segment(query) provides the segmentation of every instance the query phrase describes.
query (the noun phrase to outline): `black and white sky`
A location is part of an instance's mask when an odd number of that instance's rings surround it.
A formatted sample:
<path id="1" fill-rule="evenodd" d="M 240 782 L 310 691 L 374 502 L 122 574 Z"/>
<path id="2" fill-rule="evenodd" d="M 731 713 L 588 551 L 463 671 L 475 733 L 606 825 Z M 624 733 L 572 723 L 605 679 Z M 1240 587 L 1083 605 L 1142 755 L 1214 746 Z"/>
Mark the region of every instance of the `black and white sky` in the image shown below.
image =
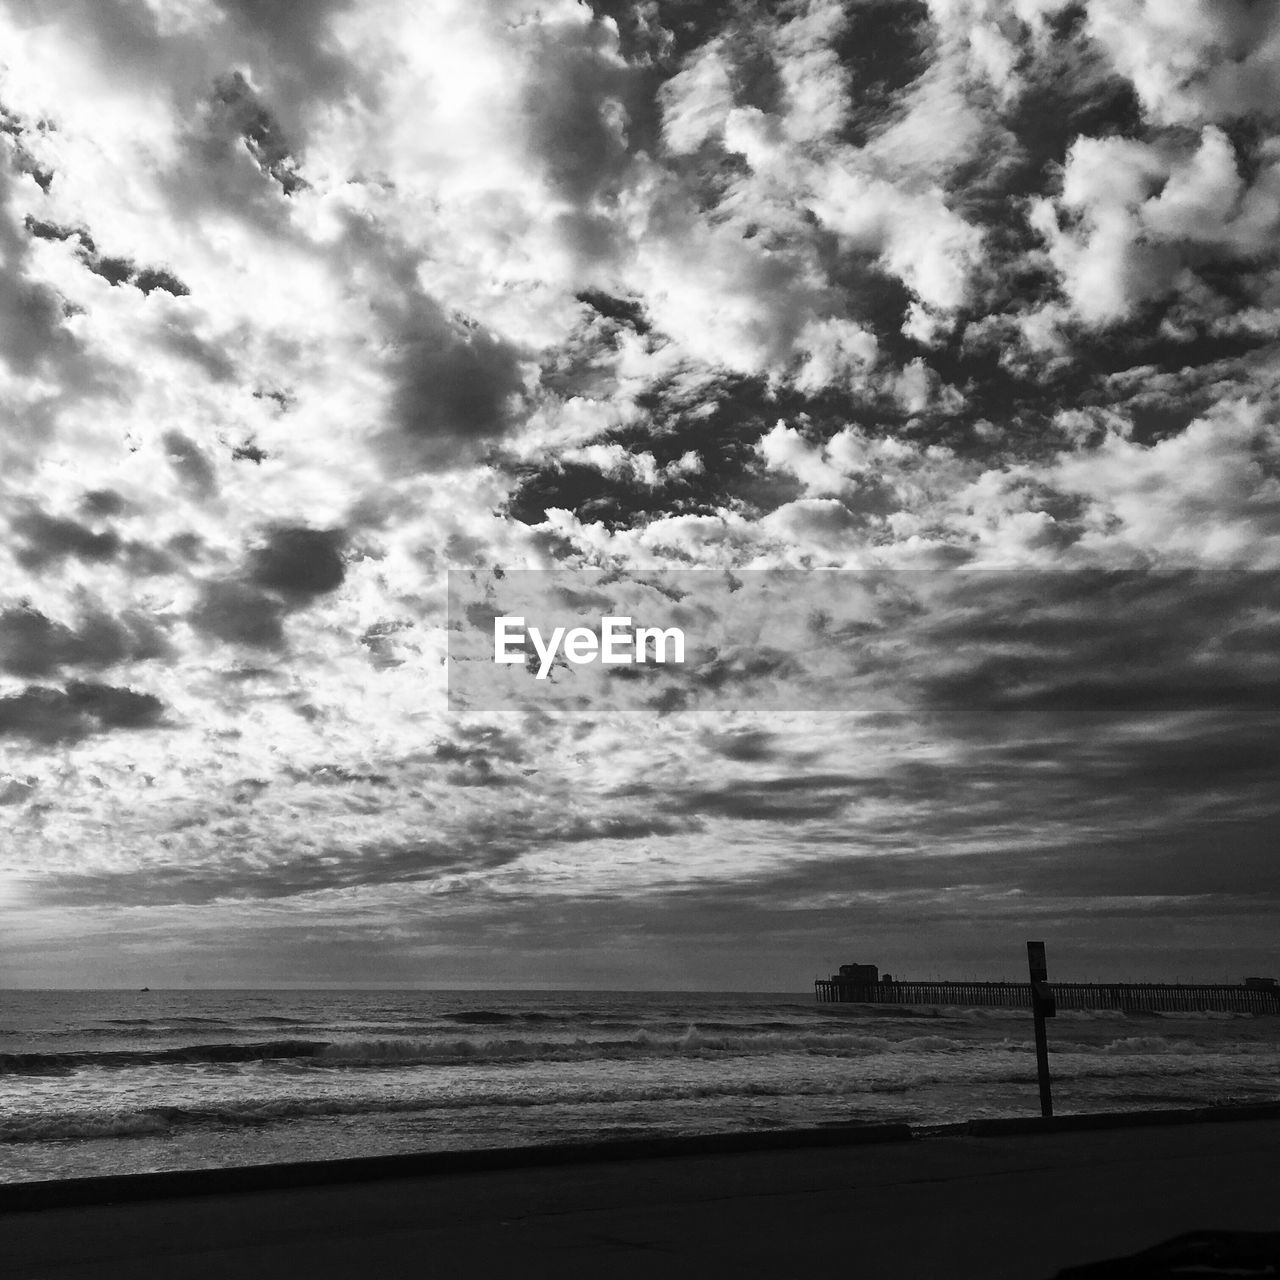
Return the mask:
<path id="1" fill-rule="evenodd" d="M 1280 429 L 1280 7 L 1252 0 L 0 0 L 0 985 L 393 985 L 803 988 L 849 959 L 921 976 L 1016 976 L 1024 938 L 1044 937 L 1060 977 L 1230 977 L 1273 972 L 1280 877 Z M 646 710 L 448 702 L 447 570 L 604 572 L 810 570 L 832 607 L 807 610 L 801 631 L 858 659 L 790 701 L 785 651 L 724 653 L 712 692 L 668 687 Z"/>

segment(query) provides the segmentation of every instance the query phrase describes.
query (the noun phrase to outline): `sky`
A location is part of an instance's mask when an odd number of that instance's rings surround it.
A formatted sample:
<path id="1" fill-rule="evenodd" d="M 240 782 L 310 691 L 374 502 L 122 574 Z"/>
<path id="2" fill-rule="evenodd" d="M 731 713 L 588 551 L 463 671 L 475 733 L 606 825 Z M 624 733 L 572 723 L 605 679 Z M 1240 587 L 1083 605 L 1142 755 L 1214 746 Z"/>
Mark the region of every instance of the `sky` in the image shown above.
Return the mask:
<path id="1" fill-rule="evenodd" d="M 844 962 L 871 962 L 906 977 L 1018 977 L 1028 937 L 1047 940 L 1051 977 L 1223 979 L 1276 972 L 1280 733 L 1280 94 L 1280 10 L 1251 0 L 308 0 L 0 0 L 0 986 L 361 986 L 805 989 Z M 452 577 L 491 603 L 533 569 L 637 597 L 645 573 L 680 577 L 686 608 L 720 618 L 711 664 L 644 675 L 630 704 L 460 692 L 447 592 Z M 790 597 L 731 626 L 716 611 L 726 581 L 784 570 Z"/>

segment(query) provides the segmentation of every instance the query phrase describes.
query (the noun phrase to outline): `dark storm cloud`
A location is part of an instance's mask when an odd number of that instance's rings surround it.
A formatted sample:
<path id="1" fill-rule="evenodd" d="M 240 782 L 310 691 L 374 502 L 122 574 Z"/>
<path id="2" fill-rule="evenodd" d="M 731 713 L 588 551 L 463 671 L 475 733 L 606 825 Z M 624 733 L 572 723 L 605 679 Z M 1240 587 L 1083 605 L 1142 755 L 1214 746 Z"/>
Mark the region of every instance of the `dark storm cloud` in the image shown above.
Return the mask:
<path id="1" fill-rule="evenodd" d="M 260 544 L 250 550 L 240 576 L 204 583 L 198 604 L 189 616 L 192 626 L 207 636 L 228 642 L 281 652 L 286 646 L 284 623 L 287 616 L 343 585 L 346 569 L 342 551 L 346 534 L 342 531 L 283 525 L 269 528 Z"/>
<path id="2" fill-rule="evenodd" d="M 0 736 L 18 737 L 46 745 L 79 741 L 95 733 L 115 729 L 140 729 L 153 727 L 161 721 L 164 707 L 160 700 L 152 695 L 94 682 L 73 682 L 62 689 L 29 685 L 22 693 L 0 698 Z"/>
<path id="3" fill-rule="evenodd" d="M 396 362 L 397 386 L 392 405 L 395 430 L 382 438 L 393 458 L 426 468 L 461 465 L 474 460 L 476 448 L 500 438 L 516 424 L 512 401 L 524 391 L 517 351 L 509 343 L 484 329 L 448 320 L 434 303 L 421 297 L 392 326 L 399 354 Z"/>
<path id="4" fill-rule="evenodd" d="M 283 622 L 286 611 L 285 605 L 277 596 L 233 580 L 206 584 L 202 591 L 200 601 L 189 617 L 192 625 L 207 636 L 223 641 L 271 650 L 283 650 L 285 646 Z"/>
<path id="5" fill-rule="evenodd" d="M 151 619 L 137 611 L 127 611 L 115 617 L 100 611 L 85 613 L 73 628 L 53 621 L 35 609 L 20 607 L 0 612 L 0 669 L 17 676 L 28 677 L 47 676 L 67 666 L 98 670 L 122 663 L 160 659 L 170 655 L 170 647 L 162 631 Z"/>
<path id="6" fill-rule="evenodd" d="M 288 597 L 313 597 L 333 591 L 342 585 L 346 570 L 342 550 L 345 535 L 339 530 L 322 530 L 293 526 L 279 526 L 270 531 L 264 544 L 251 552 L 248 577 L 255 586 L 279 592 Z"/>
<path id="7" fill-rule="evenodd" d="M 15 552 L 19 562 L 30 568 L 40 568 L 70 557 L 89 562 L 103 563 L 115 559 L 121 550 L 122 543 L 118 534 L 111 530 L 99 532 L 68 518 L 52 516 L 39 509 L 32 509 L 12 519 L 10 529 L 25 543 Z"/>
<path id="8" fill-rule="evenodd" d="M 75 682 L 67 686 L 65 691 L 69 704 L 78 711 L 94 719 L 104 728 L 141 728 L 150 727 L 158 723 L 163 713 L 163 705 L 158 697 L 125 688 L 120 688 L 94 682 Z"/>
<path id="9" fill-rule="evenodd" d="M 91 564 L 121 563 L 134 573 L 145 576 L 171 572 L 176 567 L 172 552 L 182 558 L 189 558 L 194 548 L 193 535 L 179 535 L 169 540 L 168 549 L 152 546 L 144 542 L 123 538 L 112 528 L 96 528 L 66 516 L 54 516 L 33 505 L 11 517 L 10 530 L 17 540 L 13 556 L 27 569 L 38 570 L 72 559 Z M 103 517 L 124 513 L 128 508 L 123 499 L 112 491 L 98 491 L 82 500 L 79 509 L 100 524 Z M 198 468 L 198 463 L 186 457 L 180 465 Z"/>
<path id="10" fill-rule="evenodd" d="M 22 693 L 0 698 L 0 736 L 19 737 L 46 744 L 77 740 L 88 735 L 94 727 L 88 717 L 72 706 L 64 691 L 29 685 Z"/>

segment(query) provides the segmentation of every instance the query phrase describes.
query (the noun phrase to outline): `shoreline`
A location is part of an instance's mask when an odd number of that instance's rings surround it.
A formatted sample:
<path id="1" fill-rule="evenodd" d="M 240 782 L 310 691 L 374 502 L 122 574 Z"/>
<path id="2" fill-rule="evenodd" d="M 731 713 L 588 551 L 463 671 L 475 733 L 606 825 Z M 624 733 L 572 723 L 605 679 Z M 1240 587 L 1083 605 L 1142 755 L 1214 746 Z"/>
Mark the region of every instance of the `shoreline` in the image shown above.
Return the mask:
<path id="1" fill-rule="evenodd" d="M 1157 1127 L 1280 1120 L 1280 1102 L 1186 1108 L 987 1118 L 940 1124 L 875 1123 L 708 1134 L 675 1135 L 619 1140 L 423 1152 L 12 1182 L 0 1182 L 0 1213 L 22 1212 L 323 1187 L 396 1180 L 674 1158 L 927 1142 L 948 1137 L 1009 1138 Z"/>

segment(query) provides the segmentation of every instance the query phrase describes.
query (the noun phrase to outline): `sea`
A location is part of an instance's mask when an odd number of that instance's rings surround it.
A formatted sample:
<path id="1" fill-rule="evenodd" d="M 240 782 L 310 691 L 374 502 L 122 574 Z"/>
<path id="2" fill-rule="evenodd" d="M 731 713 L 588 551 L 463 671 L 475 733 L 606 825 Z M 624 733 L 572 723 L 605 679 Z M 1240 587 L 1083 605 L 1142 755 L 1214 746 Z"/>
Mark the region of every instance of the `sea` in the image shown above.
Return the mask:
<path id="1" fill-rule="evenodd" d="M 387 1154 L 898 1121 L 929 1127 L 977 1117 L 1037 1115 L 1039 1107 L 1030 1013 L 1022 1010 L 816 1004 L 811 994 L 522 991 L 112 991 L 0 991 L 0 1182 Z M 1063 1011 L 1048 1027 L 1056 1113 L 1187 1107 L 1280 1099 L 1280 1016 L 1177 1014 Z"/>

